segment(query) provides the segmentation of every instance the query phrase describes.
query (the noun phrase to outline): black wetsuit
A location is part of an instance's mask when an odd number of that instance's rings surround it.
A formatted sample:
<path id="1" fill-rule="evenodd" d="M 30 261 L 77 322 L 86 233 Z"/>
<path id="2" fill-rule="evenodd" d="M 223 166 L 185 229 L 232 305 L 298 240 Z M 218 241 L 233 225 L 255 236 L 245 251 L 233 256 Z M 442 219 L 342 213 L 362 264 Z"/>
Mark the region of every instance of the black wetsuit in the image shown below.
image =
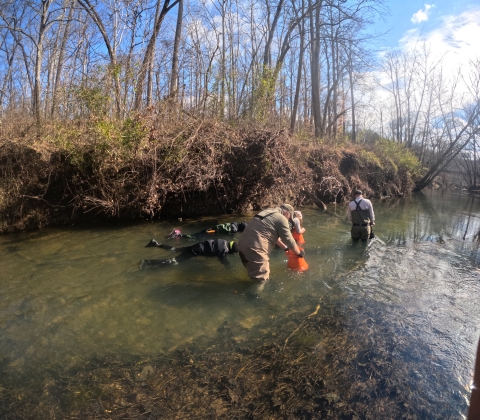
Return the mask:
<path id="1" fill-rule="evenodd" d="M 183 261 L 191 258 L 197 256 L 218 257 L 222 262 L 227 263 L 227 261 L 223 259 L 230 252 L 229 242 L 223 239 L 217 239 L 213 240 L 206 240 L 190 246 L 176 247 L 160 244 L 157 247 L 176 252 L 180 252 L 180 254 L 174 258 L 166 259 L 142 260 L 139 265 L 139 269 L 160 267 L 167 265 L 175 265 Z"/>
<path id="2" fill-rule="evenodd" d="M 238 232 L 242 232 L 247 224 L 243 222 L 230 222 L 232 223 L 219 224 L 209 228 L 200 231 L 195 233 L 189 234 L 180 233 L 180 231 L 172 231 L 168 238 L 173 238 L 177 237 L 197 240 L 199 236 L 209 234 L 234 234 Z"/>

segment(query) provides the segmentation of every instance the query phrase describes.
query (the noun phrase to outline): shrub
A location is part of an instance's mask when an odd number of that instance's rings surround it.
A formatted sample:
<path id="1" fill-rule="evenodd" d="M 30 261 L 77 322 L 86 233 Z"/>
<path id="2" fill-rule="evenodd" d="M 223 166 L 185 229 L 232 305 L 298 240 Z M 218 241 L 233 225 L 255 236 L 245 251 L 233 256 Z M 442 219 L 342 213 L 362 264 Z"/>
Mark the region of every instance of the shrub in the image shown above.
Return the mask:
<path id="1" fill-rule="evenodd" d="M 413 177 L 420 176 L 423 169 L 421 163 L 413 153 L 403 145 L 399 143 L 385 139 L 379 139 L 375 144 L 375 151 L 377 155 L 381 156 L 383 160 L 388 161 L 393 165 L 399 167 L 409 172 Z"/>

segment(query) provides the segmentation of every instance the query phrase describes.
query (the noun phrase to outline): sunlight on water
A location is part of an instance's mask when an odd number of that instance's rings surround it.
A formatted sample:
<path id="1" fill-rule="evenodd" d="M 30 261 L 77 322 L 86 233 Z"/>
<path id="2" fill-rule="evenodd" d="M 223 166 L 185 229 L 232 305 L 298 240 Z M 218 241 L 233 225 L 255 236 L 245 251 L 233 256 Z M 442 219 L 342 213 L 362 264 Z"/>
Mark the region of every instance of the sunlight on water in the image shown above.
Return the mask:
<path id="1" fill-rule="evenodd" d="M 254 215 L 187 221 L 173 225 L 167 222 L 105 228 L 46 229 L 42 231 L 0 237 L 0 350 L 9 375 L 52 361 L 68 367 L 94 355 L 121 354 L 131 355 L 166 354 L 204 337 L 215 337 L 219 328 L 227 321 L 241 326 L 248 332 L 237 340 L 249 340 L 248 331 L 255 326 L 267 325 L 269 319 L 285 316 L 285 308 L 292 304 L 301 305 L 312 297 L 334 297 L 348 311 L 355 307 L 358 315 L 345 318 L 353 330 L 369 316 L 362 308 L 366 303 L 376 310 L 372 322 L 410 339 L 413 346 L 420 342 L 433 351 L 423 363 L 439 365 L 463 387 L 468 389 L 478 337 L 480 333 L 480 309 L 478 302 L 480 287 L 479 252 L 474 237 L 480 229 L 479 200 L 452 192 L 427 191 L 411 198 L 374 203 L 377 220 L 375 231 L 379 239 L 368 245 L 351 243 L 344 207 L 331 205 L 326 214 L 315 208 L 303 208 L 308 271 L 300 274 L 287 270 L 285 254 L 280 249 L 271 254 L 271 278 L 258 300 L 249 296 L 251 284 L 237 255 L 228 255 L 229 264 L 226 268 L 216 260 L 200 257 L 179 265 L 139 271 L 137 265 L 141 259 L 166 258 L 176 255 L 162 249 L 144 247 L 152 237 L 170 244 L 190 245 L 193 241 L 164 238 L 175 226 L 190 234 L 212 225 Z"/>

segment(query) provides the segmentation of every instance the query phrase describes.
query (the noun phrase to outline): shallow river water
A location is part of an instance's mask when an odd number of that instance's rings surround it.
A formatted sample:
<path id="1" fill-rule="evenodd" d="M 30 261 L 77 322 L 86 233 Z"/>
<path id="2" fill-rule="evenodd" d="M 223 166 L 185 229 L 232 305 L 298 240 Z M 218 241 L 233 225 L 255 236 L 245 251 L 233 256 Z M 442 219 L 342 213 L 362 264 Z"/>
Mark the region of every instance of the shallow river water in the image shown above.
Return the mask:
<path id="1" fill-rule="evenodd" d="M 459 192 L 426 190 L 418 195 L 398 200 L 374 201 L 377 223 L 375 230 L 378 239 L 366 244 L 351 244 L 344 206 L 329 205 L 326 213 L 314 207 L 303 208 L 308 271 L 301 274 L 289 271 L 284 253 L 276 250 L 271 255 L 271 279 L 254 303 L 249 292 L 251 285 L 237 254 L 228 256 L 229 266 L 224 266 L 214 259 L 199 257 L 175 266 L 146 270 L 137 268 L 139 260 L 171 257 L 172 253 L 162 249 L 144 247 L 152 237 L 169 244 L 190 245 L 193 241 L 163 238 L 175 227 L 188 234 L 224 222 L 251 218 L 253 214 L 189 220 L 91 228 L 47 229 L 35 232 L 0 236 L 0 390 L 9 401 L 18 393 L 19 401 L 30 396 L 18 382 L 32 372 L 40 382 L 52 365 L 65 370 L 90 359 L 112 354 L 121 356 L 166 355 L 207 338 L 214 342 L 221 327 L 227 322 L 241 327 L 245 331 L 241 339 L 248 343 L 250 331 L 272 328 L 271 319 L 284 316 L 287 309 L 315 311 L 315 300 L 320 304 L 318 316 L 322 317 L 323 302 L 334 302 L 337 315 L 342 318 L 342 327 L 372 343 L 388 335 L 393 338 L 385 351 L 390 362 L 401 359 L 409 364 L 405 384 L 414 393 L 422 393 L 437 409 L 419 411 L 419 417 L 431 418 L 425 413 L 436 412 L 438 418 L 464 418 L 467 412 L 476 347 L 480 334 L 480 253 L 475 236 L 480 228 L 480 200 Z M 2 418 L 15 418 L 15 407 L 0 407 Z M 319 336 L 317 343 L 311 343 L 312 351 L 323 352 L 326 345 Z M 365 349 L 365 361 L 355 360 L 362 366 L 372 362 Z"/>

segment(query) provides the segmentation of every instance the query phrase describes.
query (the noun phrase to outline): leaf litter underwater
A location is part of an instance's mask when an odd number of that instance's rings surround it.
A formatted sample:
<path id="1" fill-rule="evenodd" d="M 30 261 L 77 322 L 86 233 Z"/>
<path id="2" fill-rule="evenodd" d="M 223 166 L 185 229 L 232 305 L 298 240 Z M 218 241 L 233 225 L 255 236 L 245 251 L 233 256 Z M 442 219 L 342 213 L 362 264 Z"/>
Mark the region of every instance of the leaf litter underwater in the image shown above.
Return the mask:
<path id="1" fill-rule="evenodd" d="M 136 356 L 112 354 L 64 367 L 54 362 L 11 375 L 8 359 L 1 360 L 0 415 L 4 418 L 61 418 L 84 419 L 90 418 L 199 419 L 384 419 L 461 419 L 468 409 L 468 389 L 450 372 L 463 370 L 450 361 L 449 350 L 468 353 L 466 349 L 454 349 L 459 325 L 467 325 L 463 318 L 468 316 L 468 308 L 461 308 L 461 297 L 469 292 L 462 288 L 467 273 L 449 260 L 450 248 L 423 241 L 407 247 L 375 245 L 367 249 L 368 257 L 348 273 L 331 280 L 324 296 L 301 296 L 301 302 L 290 302 L 284 311 L 249 329 L 236 323 L 226 322 L 217 330 L 216 337 L 204 337 L 171 353 Z M 451 316 L 437 309 L 450 305 L 452 299 L 458 299 Z M 261 297 L 246 304 L 262 305 Z M 442 285 L 439 278 L 454 279 Z M 464 366 L 462 376 L 468 377 L 468 367 Z M 434 344 L 440 340 L 444 343 L 441 349 Z M 467 328 L 462 334 L 474 333 Z M 474 273 L 474 279 L 478 284 L 478 274 Z"/>

